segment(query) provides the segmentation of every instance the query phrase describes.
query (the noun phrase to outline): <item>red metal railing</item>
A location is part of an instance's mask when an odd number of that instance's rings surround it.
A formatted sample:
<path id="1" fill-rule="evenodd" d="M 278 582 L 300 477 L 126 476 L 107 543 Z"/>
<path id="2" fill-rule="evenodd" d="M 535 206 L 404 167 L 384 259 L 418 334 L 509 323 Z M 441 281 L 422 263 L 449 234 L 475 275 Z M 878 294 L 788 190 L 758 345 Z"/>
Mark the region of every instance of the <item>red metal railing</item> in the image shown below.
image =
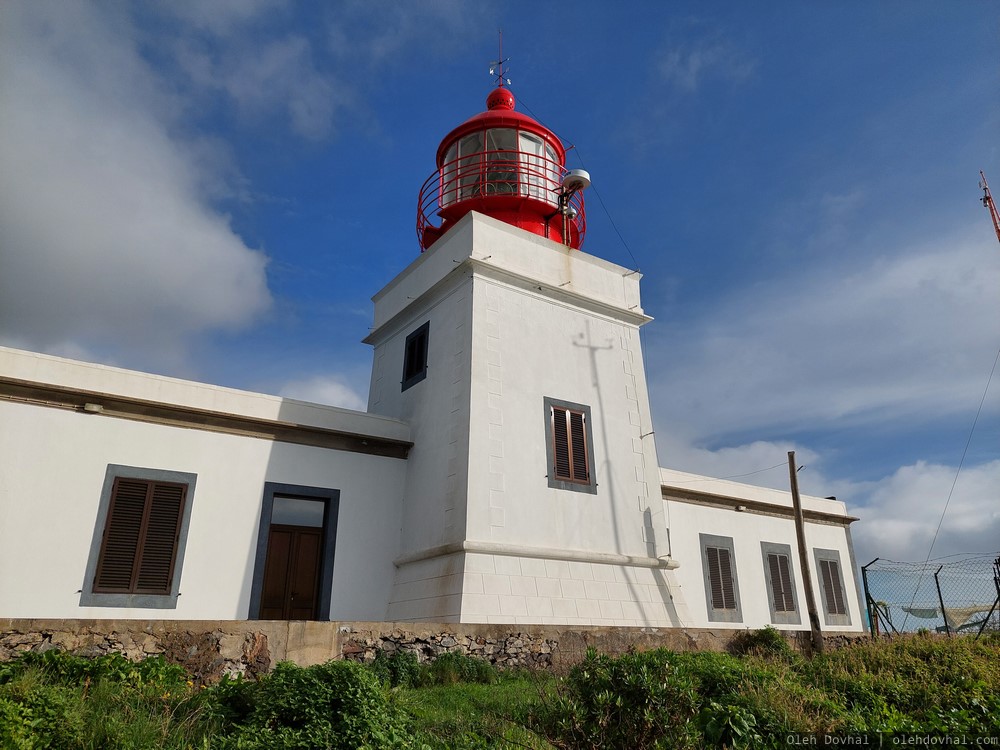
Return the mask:
<path id="1" fill-rule="evenodd" d="M 469 211 L 475 209 L 488 213 L 495 207 L 499 218 L 515 209 L 520 214 L 536 214 L 540 222 L 552 222 L 553 227 L 562 225 L 562 210 L 566 209 L 570 232 L 558 231 L 558 236 L 579 238 L 575 246 L 582 244 L 586 226 L 583 195 L 579 190 L 562 201 L 562 179 L 567 170 L 558 163 L 540 155 L 516 150 L 498 150 L 481 152 L 457 158 L 447 163 L 429 177 L 422 187 L 418 199 L 416 231 L 422 246 L 426 249 L 429 233 L 438 236 Z"/>

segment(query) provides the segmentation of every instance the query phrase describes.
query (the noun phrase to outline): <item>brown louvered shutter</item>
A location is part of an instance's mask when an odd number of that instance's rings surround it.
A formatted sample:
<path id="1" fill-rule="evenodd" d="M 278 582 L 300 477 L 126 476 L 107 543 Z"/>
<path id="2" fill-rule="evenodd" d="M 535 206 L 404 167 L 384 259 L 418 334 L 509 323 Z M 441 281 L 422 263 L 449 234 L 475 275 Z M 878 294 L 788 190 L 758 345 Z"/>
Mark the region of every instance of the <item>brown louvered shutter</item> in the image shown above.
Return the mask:
<path id="1" fill-rule="evenodd" d="M 138 567 L 135 589 L 137 593 L 170 593 L 174 560 L 186 487 L 182 485 L 157 483 L 152 485 L 147 522 Z"/>
<path id="2" fill-rule="evenodd" d="M 841 615 L 846 614 L 846 607 L 844 601 L 843 592 L 840 585 L 839 567 L 836 561 L 830 560 L 820 560 L 821 575 L 823 580 L 827 610 L 828 614 Z"/>
<path id="3" fill-rule="evenodd" d="M 98 593 L 139 593 L 170 594 L 177 541 L 187 486 L 182 484 L 150 482 L 146 480 L 118 477 L 114 484 L 95 578 L 94 591 Z"/>
<path id="4" fill-rule="evenodd" d="M 712 598 L 712 608 L 717 609 L 736 609 L 735 592 L 731 566 L 730 554 L 728 548 L 707 547 L 706 551 L 709 567 L 709 579 Z"/>
<path id="5" fill-rule="evenodd" d="M 572 465 L 571 470 L 572 479 L 584 482 L 589 480 L 587 456 L 586 431 L 583 413 L 572 411 L 568 413 L 570 418 L 571 456 Z"/>
<path id="6" fill-rule="evenodd" d="M 555 477 L 563 479 L 572 479 L 570 462 L 569 436 L 567 427 L 566 410 L 553 406 L 552 411 L 553 443 L 553 458 Z"/>
<path id="7" fill-rule="evenodd" d="M 776 612 L 791 612 L 795 610 L 792 594 L 790 574 L 787 555 L 768 554 L 768 563 L 771 579 L 773 600 Z"/>
<path id="8" fill-rule="evenodd" d="M 721 571 L 724 609 L 736 609 L 734 582 L 731 566 L 731 559 L 729 550 L 724 548 L 719 548 L 719 559 Z"/>
<path id="9" fill-rule="evenodd" d="M 100 592 L 116 592 L 127 593 L 131 591 L 137 551 L 141 534 L 149 483 L 145 481 L 117 478 L 114 485 L 96 577 L 94 590 Z"/>

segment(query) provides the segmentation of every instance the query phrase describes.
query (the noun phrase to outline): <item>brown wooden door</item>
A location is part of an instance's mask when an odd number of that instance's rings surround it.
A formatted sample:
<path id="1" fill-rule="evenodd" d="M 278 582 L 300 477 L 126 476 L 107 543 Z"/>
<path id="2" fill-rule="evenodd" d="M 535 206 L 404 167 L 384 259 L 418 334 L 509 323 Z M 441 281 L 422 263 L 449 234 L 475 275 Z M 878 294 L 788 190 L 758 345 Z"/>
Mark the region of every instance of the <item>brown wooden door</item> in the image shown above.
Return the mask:
<path id="1" fill-rule="evenodd" d="M 291 620 L 317 619 L 319 573 L 322 549 L 322 528 L 271 524 L 270 529 L 261 602 L 260 619 Z"/>

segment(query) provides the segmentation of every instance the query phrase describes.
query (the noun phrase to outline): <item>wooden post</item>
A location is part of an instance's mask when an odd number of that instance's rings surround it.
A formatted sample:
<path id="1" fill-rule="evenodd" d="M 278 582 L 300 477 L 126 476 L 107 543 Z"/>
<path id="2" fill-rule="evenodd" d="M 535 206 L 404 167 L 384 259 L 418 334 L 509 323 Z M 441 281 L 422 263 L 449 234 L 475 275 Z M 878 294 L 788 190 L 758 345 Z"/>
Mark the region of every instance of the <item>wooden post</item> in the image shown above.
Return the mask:
<path id="1" fill-rule="evenodd" d="M 803 514 L 797 479 L 797 471 L 794 451 L 788 451 L 789 472 L 799 556 L 811 633 L 811 640 L 813 653 L 823 653 L 824 643 L 821 631 L 814 593 L 806 544 Z"/>

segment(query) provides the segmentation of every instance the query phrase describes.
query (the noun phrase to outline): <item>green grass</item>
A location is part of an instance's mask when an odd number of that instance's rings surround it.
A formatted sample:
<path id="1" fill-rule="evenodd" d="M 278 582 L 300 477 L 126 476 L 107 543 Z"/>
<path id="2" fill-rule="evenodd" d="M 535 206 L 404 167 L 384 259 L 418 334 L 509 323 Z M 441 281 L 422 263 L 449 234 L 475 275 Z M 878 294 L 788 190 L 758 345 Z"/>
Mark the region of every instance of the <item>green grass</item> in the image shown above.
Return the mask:
<path id="1" fill-rule="evenodd" d="M 411 718 L 414 732 L 420 742 L 434 750 L 471 750 L 481 748 L 519 748 L 548 749 L 553 747 L 539 734 L 529 728 L 534 722 L 533 714 L 544 699 L 552 694 L 556 681 L 550 676 L 516 673 L 502 676 L 493 684 L 461 683 L 402 690 L 397 697 L 399 703 Z"/>
<path id="2" fill-rule="evenodd" d="M 808 660 L 783 648 L 770 632 L 749 633 L 740 646 L 741 656 L 719 653 L 676 653 L 663 650 L 612 657 L 591 653 L 564 678 L 519 671 L 503 672 L 465 655 L 451 654 L 432 665 L 418 664 L 413 653 L 384 654 L 371 666 L 339 661 L 302 669 L 286 663 L 259 681 L 227 680 L 204 689 L 192 683 L 182 669 L 156 657 L 134 664 L 117 655 L 86 659 L 62 653 L 28 654 L 0 666 L 0 750 L 92 749 L 249 750 L 256 748 L 395 748 L 399 750 L 479 750 L 485 748 L 778 748 L 787 732 L 915 732 L 1000 734 L 1000 639 L 912 637 L 861 643 Z"/>

